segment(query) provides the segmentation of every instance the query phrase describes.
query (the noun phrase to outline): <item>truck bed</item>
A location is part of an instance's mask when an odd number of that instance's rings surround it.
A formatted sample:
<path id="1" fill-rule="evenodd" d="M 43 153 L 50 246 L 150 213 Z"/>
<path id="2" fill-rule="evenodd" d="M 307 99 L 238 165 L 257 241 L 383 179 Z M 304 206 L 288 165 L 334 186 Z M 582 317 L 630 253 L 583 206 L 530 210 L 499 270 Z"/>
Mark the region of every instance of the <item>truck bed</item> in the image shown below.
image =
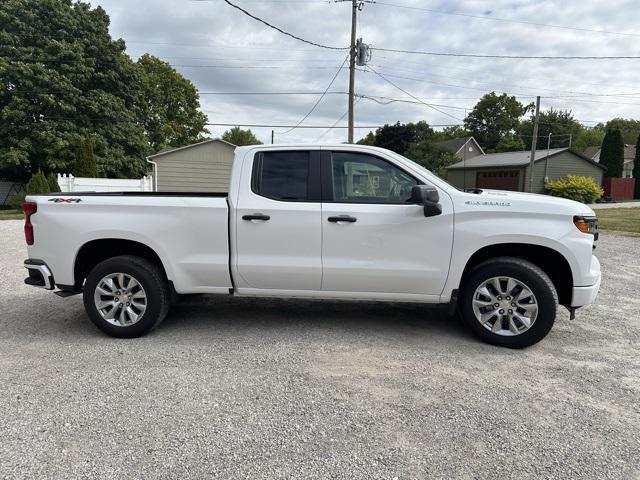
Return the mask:
<path id="1" fill-rule="evenodd" d="M 76 260 L 84 248 L 111 249 L 123 242 L 133 242 L 153 250 L 161 260 L 167 276 L 178 293 L 227 293 L 232 286 L 229 270 L 229 243 L 227 194 L 206 192 L 64 192 L 52 194 L 28 195 L 26 201 L 37 203 L 37 212 L 30 218 L 34 228 L 34 245 L 30 247 L 30 258 L 47 260 L 56 284 L 71 286 L 77 284 L 74 269 Z"/>
<path id="2" fill-rule="evenodd" d="M 178 197 L 182 196 L 189 197 L 204 197 L 225 198 L 228 196 L 228 192 L 146 192 L 128 191 L 102 192 L 88 191 L 86 192 L 58 192 L 54 193 L 32 194 L 30 196 L 64 197 L 93 196 L 114 196 L 135 197 L 139 196 L 164 197 Z"/>

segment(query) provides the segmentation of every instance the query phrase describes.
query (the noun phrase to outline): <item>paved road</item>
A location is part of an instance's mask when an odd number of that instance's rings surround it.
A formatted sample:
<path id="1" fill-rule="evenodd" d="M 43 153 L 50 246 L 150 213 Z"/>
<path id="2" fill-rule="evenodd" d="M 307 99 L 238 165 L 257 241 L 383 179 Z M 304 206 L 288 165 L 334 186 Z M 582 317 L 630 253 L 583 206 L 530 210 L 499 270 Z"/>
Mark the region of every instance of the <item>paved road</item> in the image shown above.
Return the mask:
<path id="1" fill-rule="evenodd" d="M 0 230 L 0 478 L 253 478 L 360 478 L 364 479 L 455 478 L 558 478 L 625 479 L 640 478 L 640 297 L 640 238 L 603 234 L 598 249 L 605 273 L 599 304 L 581 310 L 573 323 L 563 311 L 550 336 L 539 345 L 520 352 L 482 345 L 439 311 L 418 305 L 354 304 L 331 302 L 275 301 L 196 297 L 180 305 L 152 335 L 135 341 L 106 338 L 85 319 L 80 297 L 65 299 L 23 285 L 21 263 L 25 255 L 19 221 L 3 221 Z"/>

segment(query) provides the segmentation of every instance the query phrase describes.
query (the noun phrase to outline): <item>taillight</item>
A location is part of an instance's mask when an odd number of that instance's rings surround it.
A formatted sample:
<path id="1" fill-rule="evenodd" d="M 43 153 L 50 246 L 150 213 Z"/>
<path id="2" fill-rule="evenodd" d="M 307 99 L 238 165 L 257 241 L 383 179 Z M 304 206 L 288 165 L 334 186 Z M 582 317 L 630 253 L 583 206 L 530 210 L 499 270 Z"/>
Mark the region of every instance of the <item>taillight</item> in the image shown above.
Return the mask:
<path id="1" fill-rule="evenodd" d="M 37 212 L 37 204 L 33 203 L 24 203 L 22 207 L 25 217 L 25 221 L 24 228 L 25 238 L 27 245 L 34 245 L 34 233 L 33 226 L 31 222 L 31 216 Z"/>

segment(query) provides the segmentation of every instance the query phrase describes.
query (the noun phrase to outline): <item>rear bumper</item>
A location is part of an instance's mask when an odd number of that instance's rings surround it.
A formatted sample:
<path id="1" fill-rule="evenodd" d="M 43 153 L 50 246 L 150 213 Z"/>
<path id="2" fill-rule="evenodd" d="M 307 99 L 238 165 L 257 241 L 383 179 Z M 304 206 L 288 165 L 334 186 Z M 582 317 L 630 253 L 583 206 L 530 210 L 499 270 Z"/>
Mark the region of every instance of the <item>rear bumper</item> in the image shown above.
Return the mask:
<path id="1" fill-rule="evenodd" d="M 588 305 L 594 302 L 598 294 L 601 282 L 601 277 L 600 264 L 597 257 L 593 256 L 591 264 L 590 273 L 596 279 L 595 283 L 589 286 L 585 286 L 573 287 L 571 306 L 574 307 L 580 307 Z"/>
<path id="2" fill-rule="evenodd" d="M 41 260 L 33 259 L 28 259 L 24 261 L 24 267 L 29 271 L 29 276 L 24 280 L 25 284 L 42 288 L 49 290 L 53 290 L 55 287 L 55 283 L 53 275 L 46 263 Z"/>

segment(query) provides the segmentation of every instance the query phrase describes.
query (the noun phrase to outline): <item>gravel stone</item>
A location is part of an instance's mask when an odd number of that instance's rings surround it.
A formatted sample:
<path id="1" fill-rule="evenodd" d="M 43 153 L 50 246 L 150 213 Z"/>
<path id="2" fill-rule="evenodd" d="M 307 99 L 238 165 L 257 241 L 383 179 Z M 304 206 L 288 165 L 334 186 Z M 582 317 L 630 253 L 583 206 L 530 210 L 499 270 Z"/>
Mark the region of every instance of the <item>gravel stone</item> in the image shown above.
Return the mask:
<path id="1" fill-rule="evenodd" d="M 640 479 L 640 238 L 602 233 L 597 250 L 605 275 L 597 303 L 578 311 L 574 322 L 563 308 L 549 337 L 530 349 L 515 351 L 482 344 L 440 308 L 406 304 L 248 299 L 206 296 L 191 296 L 174 307 L 164 322 L 146 338 L 127 340 L 108 338 L 86 319 L 80 296 L 62 299 L 46 291 L 24 285 L 26 249 L 19 221 L 0 221 L 0 479 L 232 478 L 435 479 L 463 478 Z"/>

